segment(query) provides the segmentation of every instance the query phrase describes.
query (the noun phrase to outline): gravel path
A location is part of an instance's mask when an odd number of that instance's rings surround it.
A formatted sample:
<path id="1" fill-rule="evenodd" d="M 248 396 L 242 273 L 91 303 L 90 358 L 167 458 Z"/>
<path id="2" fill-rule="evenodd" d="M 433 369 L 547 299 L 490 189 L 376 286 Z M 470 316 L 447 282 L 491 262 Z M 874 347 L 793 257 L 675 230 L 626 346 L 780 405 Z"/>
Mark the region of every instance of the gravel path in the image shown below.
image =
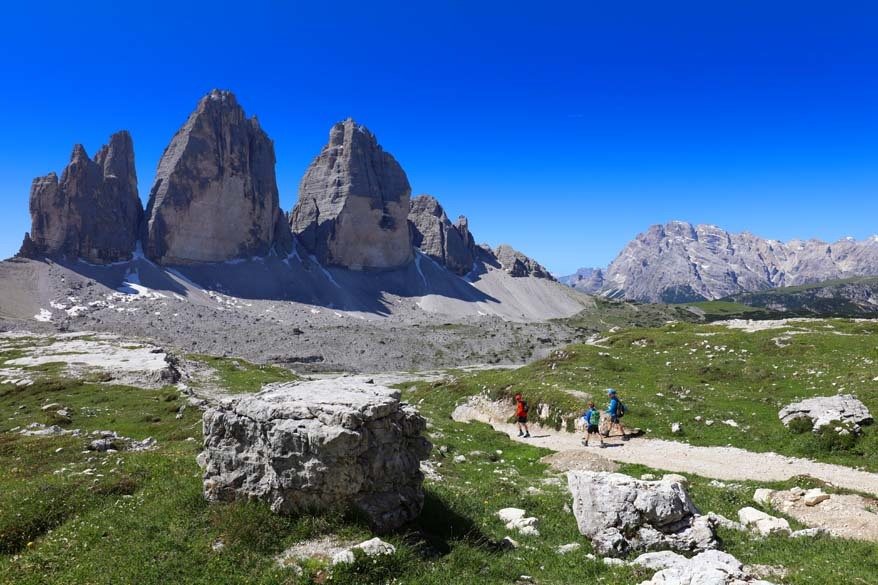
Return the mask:
<path id="1" fill-rule="evenodd" d="M 775 453 L 758 453 L 732 447 L 710 447 L 694 446 L 678 442 L 655 439 L 633 438 L 624 444 L 616 436 L 607 440 L 608 447 L 601 449 L 594 447 L 586 448 L 611 460 L 623 463 L 640 464 L 672 472 L 690 473 L 705 477 L 726 480 L 782 481 L 798 475 L 807 475 L 829 483 L 834 486 L 878 496 L 878 474 L 858 470 L 842 466 L 817 462 L 806 459 L 783 456 Z M 488 414 L 472 417 L 492 425 L 497 430 L 505 433 L 513 440 L 530 443 L 555 451 L 581 450 L 580 435 L 541 428 L 534 430 L 530 439 L 518 438 L 516 426 L 498 421 Z"/>

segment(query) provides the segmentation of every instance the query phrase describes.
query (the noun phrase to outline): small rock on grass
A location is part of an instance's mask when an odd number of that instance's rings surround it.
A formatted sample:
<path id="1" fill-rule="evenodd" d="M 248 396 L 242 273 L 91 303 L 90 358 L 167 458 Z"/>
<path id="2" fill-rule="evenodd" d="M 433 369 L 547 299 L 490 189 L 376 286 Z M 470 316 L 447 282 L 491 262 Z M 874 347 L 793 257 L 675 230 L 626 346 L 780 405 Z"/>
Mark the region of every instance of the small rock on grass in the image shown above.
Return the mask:
<path id="1" fill-rule="evenodd" d="M 755 491 L 753 497 L 753 501 L 761 505 L 770 505 L 771 501 L 771 497 L 774 493 L 774 490 L 769 489 L 765 488 L 760 488 Z"/>
<path id="2" fill-rule="evenodd" d="M 685 476 L 678 474 L 670 473 L 672 474 L 664 474 L 662 478 L 662 482 L 674 483 L 678 483 L 685 487 L 688 487 L 689 481 Z"/>
<path id="3" fill-rule="evenodd" d="M 331 563 L 334 565 L 342 563 L 353 563 L 356 559 L 354 551 L 359 550 L 363 552 L 367 557 L 372 557 L 382 555 L 391 555 L 395 553 L 396 549 L 393 545 L 382 540 L 376 537 L 358 544 L 333 556 Z"/>
<path id="4" fill-rule="evenodd" d="M 740 522 L 746 526 L 754 528 L 761 535 L 766 536 L 771 534 L 782 533 L 789 535 L 791 532 L 789 525 L 786 519 L 771 516 L 766 513 L 751 507 L 744 507 L 738 513 Z"/>
<path id="5" fill-rule="evenodd" d="M 572 543 L 566 544 L 559 546 L 556 550 L 556 552 L 561 555 L 567 554 L 571 552 L 577 551 L 581 547 L 581 543 L 577 543 Z"/>
<path id="6" fill-rule="evenodd" d="M 817 505 L 824 501 L 830 499 L 830 495 L 825 493 L 819 488 L 815 488 L 807 491 L 804 495 L 804 502 L 806 506 L 812 507 Z"/>

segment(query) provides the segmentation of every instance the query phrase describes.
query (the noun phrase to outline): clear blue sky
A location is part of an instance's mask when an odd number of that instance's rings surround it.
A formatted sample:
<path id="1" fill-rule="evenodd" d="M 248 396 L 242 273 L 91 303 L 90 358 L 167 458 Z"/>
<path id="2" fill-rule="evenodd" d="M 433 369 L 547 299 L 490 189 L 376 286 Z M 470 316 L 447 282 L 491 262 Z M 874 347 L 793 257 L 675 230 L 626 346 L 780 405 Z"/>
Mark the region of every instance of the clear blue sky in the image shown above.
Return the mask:
<path id="1" fill-rule="evenodd" d="M 142 197 L 146 199 L 161 151 L 203 93 L 214 87 L 232 89 L 249 114 L 257 114 L 276 145 L 281 202 L 286 210 L 294 204 L 298 181 L 335 121 L 350 116 L 370 127 L 407 170 L 414 192 L 435 194 L 452 216 L 467 214 L 478 242 L 509 242 L 562 275 L 583 266 L 607 264 L 630 238 L 651 224 L 676 219 L 711 223 L 775 238 L 865 236 L 878 232 L 878 7 L 870 1 L 570 2 L 212 2 L 199 5 L 181 0 L 171 2 L 7 2 L 0 26 L 0 107 L 3 137 L 0 152 L 0 257 L 13 254 L 29 226 L 27 203 L 31 178 L 65 166 L 73 143 L 82 142 L 91 155 L 114 130 L 125 128 L 133 134 Z"/>

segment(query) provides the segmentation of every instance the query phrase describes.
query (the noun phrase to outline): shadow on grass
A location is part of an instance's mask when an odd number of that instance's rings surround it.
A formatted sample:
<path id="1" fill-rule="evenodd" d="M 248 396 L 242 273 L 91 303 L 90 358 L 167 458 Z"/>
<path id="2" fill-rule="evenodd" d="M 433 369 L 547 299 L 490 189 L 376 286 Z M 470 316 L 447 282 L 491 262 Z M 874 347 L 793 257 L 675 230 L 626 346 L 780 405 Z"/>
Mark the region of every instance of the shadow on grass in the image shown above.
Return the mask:
<path id="1" fill-rule="evenodd" d="M 494 552 L 504 550 L 503 544 L 486 536 L 472 519 L 453 510 L 438 494 L 428 491 L 425 495 L 425 502 L 421 515 L 411 526 L 405 538 L 408 543 L 426 557 L 434 557 L 443 556 L 451 552 L 453 542 L 465 542 L 471 546 Z"/>

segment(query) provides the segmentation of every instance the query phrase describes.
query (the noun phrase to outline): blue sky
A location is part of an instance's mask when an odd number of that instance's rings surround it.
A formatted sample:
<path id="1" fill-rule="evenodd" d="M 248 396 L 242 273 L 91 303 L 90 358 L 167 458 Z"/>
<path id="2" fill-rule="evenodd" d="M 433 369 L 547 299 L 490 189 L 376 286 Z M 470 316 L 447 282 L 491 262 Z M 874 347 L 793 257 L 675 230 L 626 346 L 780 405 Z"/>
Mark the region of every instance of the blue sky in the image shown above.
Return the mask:
<path id="1" fill-rule="evenodd" d="M 712 223 L 773 238 L 867 236 L 878 232 L 878 9 L 873 2 L 747 1 L 703 2 L 300 2 L 177 2 L 16 3 L 5 6 L 0 28 L 2 140 L 0 158 L 0 257 L 13 255 L 29 225 L 27 202 L 32 177 L 63 169 L 73 144 L 81 141 L 92 155 L 114 130 L 125 128 L 133 134 L 142 199 L 146 199 L 160 153 L 200 97 L 214 86 L 234 90 L 248 114 L 256 114 L 275 143 L 282 206 L 292 208 L 304 169 L 321 147 L 333 122 L 351 116 L 369 127 L 406 170 L 415 193 L 435 194 L 452 217 L 466 213 L 478 242 L 510 243 L 562 275 L 582 266 L 607 264 L 631 237 L 651 224 L 676 219 Z"/>

